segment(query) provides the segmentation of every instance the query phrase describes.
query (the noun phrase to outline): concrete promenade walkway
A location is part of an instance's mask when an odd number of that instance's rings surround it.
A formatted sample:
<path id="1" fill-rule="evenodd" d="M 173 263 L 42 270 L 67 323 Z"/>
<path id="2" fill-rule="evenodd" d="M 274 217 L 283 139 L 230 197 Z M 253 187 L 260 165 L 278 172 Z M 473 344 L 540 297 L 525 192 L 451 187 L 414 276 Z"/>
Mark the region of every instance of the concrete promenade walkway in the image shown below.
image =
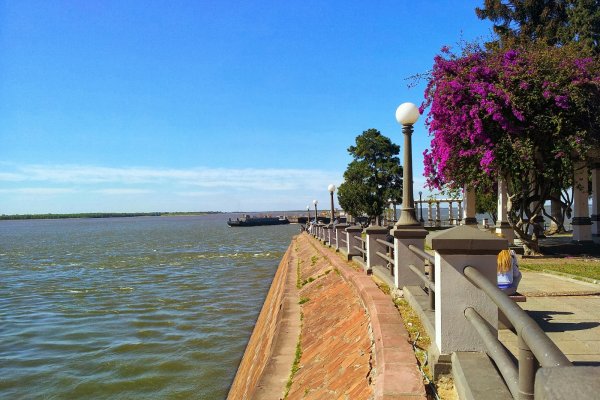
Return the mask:
<path id="1" fill-rule="evenodd" d="M 519 286 L 519 292 L 527 296 L 526 302 L 518 303 L 540 326 L 568 358 L 576 365 L 591 365 L 600 366 L 600 285 L 580 281 L 546 273 L 530 271 L 522 271 L 523 277 Z M 504 329 L 499 331 L 499 338 L 513 354 L 517 354 L 517 338 L 511 331 Z"/>

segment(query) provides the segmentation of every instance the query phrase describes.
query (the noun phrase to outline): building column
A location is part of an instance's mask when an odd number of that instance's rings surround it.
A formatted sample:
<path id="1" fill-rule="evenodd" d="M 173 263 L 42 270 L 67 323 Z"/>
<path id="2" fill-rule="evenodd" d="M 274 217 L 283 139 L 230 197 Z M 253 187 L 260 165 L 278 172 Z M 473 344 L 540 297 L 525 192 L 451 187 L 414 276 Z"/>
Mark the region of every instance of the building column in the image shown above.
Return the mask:
<path id="1" fill-rule="evenodd" d="M 454 220 L 453 211 L 453 201 L 449 201 L 449 215 L 448 217 L 449 221 L 449 225 L 454 225 L 454 223 L 453 218 Z"/>
<path id="2" fill-rule="evenodd" d="M 600 165 L 594 164 L 592 171 L 592 213 L 591 217 L 592 227 L 592 236 L 594 240 L 600 240 Z"/>
<path id="3" fill-rule="evenodd" d="M 440 201 L 436 201 L 436 226 L 441 226 L 441 220 L 440 205 Z"/>
<path id="4" fill-rule="evenodd" d="M 496 233 L 502 235 L 510 244 L 514 243 L 515 234 L 508 221 L 508 214 L 507 209 L 508 199 L 507 184 L 499 175 L 498 180 L 498 189 L 497 212 L 497 216 Z"/>
<path id="5" fill-rule="evenodd" d="M 463 198 L 464 206 L 463 221 L 464 219 L 463 225 L 477 225 L 477 221 L 475 216 L 476 214 L 475 192 L 474 188 L 469 187 L 465 185 L 464 190 Z"/>
<path id="6" fill-rule="evenodd" d="M 571 222 L 573 229 L 573 242 L 590 242 L 592 239 L 592 223 L 589 216 L 588 199 L 588 170 L 586 164 L 583 162 L 578 162 L 574 164 L 574 198 L 573 202 L 574 214 Z"/>

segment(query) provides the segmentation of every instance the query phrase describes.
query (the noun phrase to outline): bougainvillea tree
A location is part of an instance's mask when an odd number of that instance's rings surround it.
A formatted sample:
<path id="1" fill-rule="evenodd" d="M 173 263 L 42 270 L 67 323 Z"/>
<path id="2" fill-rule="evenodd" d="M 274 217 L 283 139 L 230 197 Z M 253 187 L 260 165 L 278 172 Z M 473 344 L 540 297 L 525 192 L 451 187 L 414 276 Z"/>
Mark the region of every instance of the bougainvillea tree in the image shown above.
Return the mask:
<path id="1" fill-rule="evenodd" d="M 528 48 L 486 51 L 476 46 L 465 49 L 460 56 L 453 54 L 445 47 L 435 59 L 421 112 L 428 108 L 427 123 L 432 140 L 430 149 L 424 152 L 425 172 L 429 185 L 436 188 L 456 189 L 468 184 L 482 191 L 491 191 L 499 175 L 507 182 L 510 200 L 509 221 L 529 252 L 538 252 L 537 237 L 539 233 L 531 223 L 545 212 L 543 205 L 558 188 L 563 189 L 572 186 L 573 166 L 577 160 L 586 160 L 589 149 L 597 143 L 600 136 L 600 66 L 597 59 L 581 56 L 582 52 L 573 46 L 553 47 L 536 45 Z"/>

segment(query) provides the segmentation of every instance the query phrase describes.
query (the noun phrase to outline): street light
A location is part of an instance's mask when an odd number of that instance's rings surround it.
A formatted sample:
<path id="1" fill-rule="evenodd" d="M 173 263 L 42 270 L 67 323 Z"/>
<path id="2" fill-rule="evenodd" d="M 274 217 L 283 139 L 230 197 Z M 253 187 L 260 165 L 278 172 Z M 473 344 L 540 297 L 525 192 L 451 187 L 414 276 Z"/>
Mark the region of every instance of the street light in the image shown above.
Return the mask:
<path id="1" fill-rule="evenodd" d="M 334 184 L 330 184 L 329 186 L 328 184 L 328 191 L 330 192 L 331 204 L 331 218 L 330 223 L 333 224 L 334 222 L 334 195 L 333 195 L 336 189 L 336 187 Z"/>
<path id="2" fill-rule="evenodd" d="M 422 197 L 422 191 L 419 191 L 419 195 L 420 215 L 420 221 L 423 225 L 424 221 L 423 217 Z"/>
<path id="3" fill-rule="evenodd" d="M 306 206 L 308 218 L 307 221 L 307 225 L 311 224 L 310 223 L 310 205 L 308 205 Z"/>
<path id="4" fill-rule="evenodd" d="M 412 150 L 411 137 L 413 130 L 413 125 L 418 119 L 420 115 L 419 109 L 412 103 L 407 102 L 400 105 L 396 111 L 396 121 L 403 126 L 402 131 L 404 135 L 404 157 L 403 180 L 403 196 L 401 216 L 395 226 L 409 226 L 420 225 L 418 220 L 416 219 L 413 198 Z"/>
<path id="5" fill-rule="evenodd" d="M 317 200 L 313 200 L 313 203 L 315 211 L 315 225 L 318 222 L 317 217 L 317 206 L 318 202 Z"/>

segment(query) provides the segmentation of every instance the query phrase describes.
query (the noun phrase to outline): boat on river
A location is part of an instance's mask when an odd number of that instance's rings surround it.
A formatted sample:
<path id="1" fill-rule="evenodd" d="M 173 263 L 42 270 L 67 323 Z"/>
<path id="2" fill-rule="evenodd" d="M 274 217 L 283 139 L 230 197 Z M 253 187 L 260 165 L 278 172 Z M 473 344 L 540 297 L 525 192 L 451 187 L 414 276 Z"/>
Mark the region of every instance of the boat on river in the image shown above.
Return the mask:
<path id="1" fill-rule="evenodd" d="M 272 217 L 268 216 L 258 217 L 252 217 L 249 215 L 244 215 L 243 217 L 234 219 L 229 218 L 227 224 L 231 227 L 241 227 L 254 226 L 277 225 L 282 225 L 291 223 L 285 216 Z"/>

